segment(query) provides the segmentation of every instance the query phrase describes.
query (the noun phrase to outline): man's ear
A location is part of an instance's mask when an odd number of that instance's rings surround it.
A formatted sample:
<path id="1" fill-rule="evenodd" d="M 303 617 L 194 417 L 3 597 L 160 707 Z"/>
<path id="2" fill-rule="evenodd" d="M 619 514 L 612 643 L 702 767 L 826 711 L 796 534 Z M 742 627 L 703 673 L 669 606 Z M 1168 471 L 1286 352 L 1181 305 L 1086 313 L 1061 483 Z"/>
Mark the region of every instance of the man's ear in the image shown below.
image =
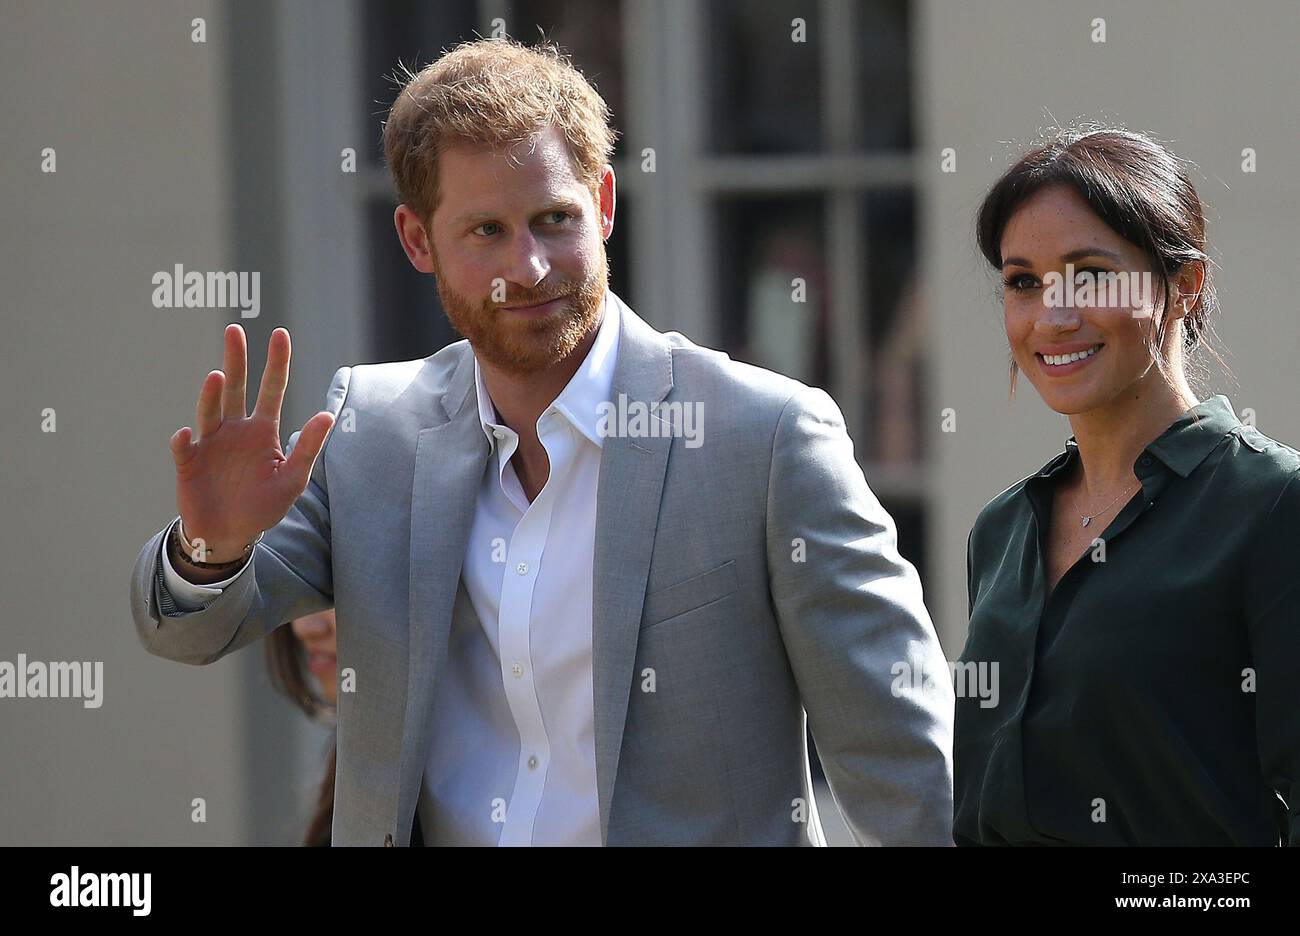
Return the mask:
<path id="1" fill-rule="evenodd" d="M 612 165 L 606 164 L 602 171 L 597 190 L 597 206 L 599 211 L 601 232 L 602 239 L 607 240 L 612 234 L 615 214 L 616 194 L 616 180 Z"/>
<path id="2" fill-rule="evenodd" d="M 400 243 L 414 268 L 421 273 L 434 273 L 435 269 L 431 239 L 429 232 L 416 213 L 408 204 L 398 204 L 394 214 L 394 223 Z"/>

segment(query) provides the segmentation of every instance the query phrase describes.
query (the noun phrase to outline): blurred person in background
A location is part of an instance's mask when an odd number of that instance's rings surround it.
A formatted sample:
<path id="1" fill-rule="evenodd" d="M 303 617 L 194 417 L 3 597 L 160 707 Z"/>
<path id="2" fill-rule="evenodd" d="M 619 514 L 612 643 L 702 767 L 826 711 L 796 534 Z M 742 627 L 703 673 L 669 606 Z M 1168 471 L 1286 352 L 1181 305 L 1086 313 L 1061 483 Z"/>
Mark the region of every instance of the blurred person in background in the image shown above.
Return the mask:
<path id="1" fill-rule="evenodd" d="M 273 686 L 285 695 L 310 718 L 333 723 L 336 711 L 337 687 L 337 651 L 335 611 L 331 608 L 294 619 L 288 627 L 279 627 L 266 637 L 265 648 L 267 664 Z M 331 743 L 325 771 L 321 781 L 303 844 L 309 846 L 329 846 L 333 812 L 337 746 Z"/>

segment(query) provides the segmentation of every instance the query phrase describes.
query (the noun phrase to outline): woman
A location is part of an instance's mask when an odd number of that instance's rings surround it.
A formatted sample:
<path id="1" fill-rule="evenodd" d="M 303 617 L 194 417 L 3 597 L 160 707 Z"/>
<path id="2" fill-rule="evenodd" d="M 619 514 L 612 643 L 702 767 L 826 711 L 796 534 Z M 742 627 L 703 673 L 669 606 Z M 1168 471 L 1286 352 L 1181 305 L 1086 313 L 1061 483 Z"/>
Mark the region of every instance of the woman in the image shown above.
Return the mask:
<path id="1" fill-rule="evenodd" d="M 333 719 L 337 701 L 337 652 L 335 611 L 327 610 L 292 620 L 290 627 L 278 627 L 266 639 L 267 662 L 274 686 L 285 694 L 312 719 Z M 331 834 L 337 749 L 332 745 L 304 842 L 308 846 L 329 846 Z M 311 679 L 305 674 L 304 669 L 311 670 Z"/>
<path id="2" fill-rule="evenodd" d="M 333 608 L 294 619 L 289 627 L 276 628 L 266 639 L 267 661 L 273 684 L 313 719 L 333 719 L 337 704 L 337 645 L 335 612 Z M 331 844 L 337 748 L 332 745 L 312 816 L 303 843 L 308 846 L 327 846 Z M 417 818 L 413 827 L 411 846 L 423 845 Z M 311 672 L 311 680 L 305 675 L 304 668 Z"/>
<path id="3" fill-rule="evenodd" d="M 1300 845 L 1300 682 L 1294 675 L 1300 640 L 1300 454 L 1239 421 L 1229 400 L 1220 394 L 1198 400 L 1186 376 L 1194 354 L 1205 347 L 1215 303 L 1207 259 L 1203 208 L 1185 169 L 1168 150 L 1145 136 L 1120 130 L 1070 129 L 1029 152 L 994 185 L 978 213 L 981 253 L 1001 273 L 1013 381 L 1022 370 L 1048 407 L 1068 417 L 1073 433 L 1062 453 L 997 496 L 981 511 L 968 542 L 970 622 L 962 669 L 985 665 L 998 681 L 998 704 L 959 692 L 955 729 L 955 840 L 960 844 Z"/>

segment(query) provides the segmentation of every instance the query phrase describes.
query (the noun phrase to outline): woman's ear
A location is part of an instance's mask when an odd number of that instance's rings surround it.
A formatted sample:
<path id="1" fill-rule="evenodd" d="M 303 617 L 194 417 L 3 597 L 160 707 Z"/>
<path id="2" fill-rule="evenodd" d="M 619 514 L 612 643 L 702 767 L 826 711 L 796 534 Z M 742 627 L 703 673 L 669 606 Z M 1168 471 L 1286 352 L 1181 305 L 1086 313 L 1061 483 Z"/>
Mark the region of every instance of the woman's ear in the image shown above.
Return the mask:
<path id="1" fill-rule="evenodd" d="M 1166 306 L 1177 319 L 1188 315 L 1196 306 L 1205 280 L 1205 265 L 1203 261 L 1193 261 L 1184 264 L 1170 279 L 1169 300 Z"/>

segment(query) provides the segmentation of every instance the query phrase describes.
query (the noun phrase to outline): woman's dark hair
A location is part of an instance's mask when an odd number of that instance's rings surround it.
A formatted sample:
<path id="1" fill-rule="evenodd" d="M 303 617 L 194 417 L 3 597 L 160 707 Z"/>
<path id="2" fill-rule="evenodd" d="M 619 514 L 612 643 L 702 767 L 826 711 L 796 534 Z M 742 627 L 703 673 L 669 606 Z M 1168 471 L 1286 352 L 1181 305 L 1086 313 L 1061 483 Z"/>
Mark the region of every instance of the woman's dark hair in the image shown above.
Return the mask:
<path id="1" fill-rule="evenodd" d="M 1183 352 L 1203 349 L 1230 375 L 1231 371 L 1210 343 L 1214 333 L 1211 316 L 1219 309 L 1206 251 L 1204 209 L 1184 163 L 1164 146 L 1140 132 L 1088 124 L 1057 129 L 1021 157 L 991 188 L 978 211 L 977 234 L 981 253 L 996 270 L 1002 268 L 1001 239 L 1011 217 L 1030 197 L 1051 186 L 1064 185 L 1074 190 L 1109 227 L 1143 252 L 1153 271 L 1159 321 L 1151 348 L 1161 373 L 1170 379 L 1162 353 L 1170 282 L 1186 263 L 1200 263 L 1204 269 L 1204 281 L 1195 303 L 1183 318 Z M 1012 393 L 1017 366 L 1011 362 Z"/>
<path id="2" fill-rule="evenodd" d="M 267 665 L 273 687 L 284 694 L 310 717 L 316 719 L 328 717 L 335 710 L 328 702 L 316 693 L 304 671 L 301 645 L 290 624 L 286 624 L 272 631 L 264 640 Z M 315 806 L 303 844 L 307 846 L 330 846 L 333 814 L 337 749 L 332 745 L 326 771 L 320 785 Z"/>

